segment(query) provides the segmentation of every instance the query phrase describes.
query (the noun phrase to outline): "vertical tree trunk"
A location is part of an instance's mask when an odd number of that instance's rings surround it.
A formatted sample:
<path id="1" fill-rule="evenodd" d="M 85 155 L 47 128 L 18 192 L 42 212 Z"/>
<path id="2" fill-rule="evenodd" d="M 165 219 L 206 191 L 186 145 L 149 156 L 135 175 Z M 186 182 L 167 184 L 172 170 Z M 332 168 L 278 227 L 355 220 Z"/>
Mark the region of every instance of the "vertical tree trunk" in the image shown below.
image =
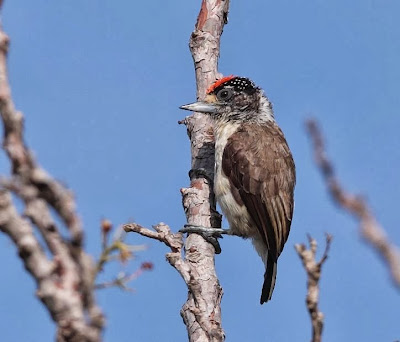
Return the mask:
<path id="1" fill-rule="evenodd" d="M 186 260 L 192 266 L 190 276 L 191 287 L 196 288 L 195 292 L 189 290 L 188 299 L 180 312 L 187 327 L 190 341 L 221 341 L 225 338 L 221 323 L 221 310 L 220 305 L 223 292 L 216 275 L 214 261 L 215 252 L 214 247 L 197 234 L 190 234 L 185 242 Z M 192 162 L 192 169 L 189 174 L 191 182 L 189 188 L 182 189 L 183 203 L 188 223 L 208 227 L 220 227 L 221 219 L 215 208 L 215 197 L 213 192 L 212 183 L 214 176 L 214 143 L 213 130 L 210 120 L 207 116 L 195 113 L 183 120 L 187 128 L 191 144 Z M 197 22 L 189 43 L 194 62 L 197 86 L 197 99 L 204 99 L 207 87 L 220 76 L 217 70 L 220 46 L 220 38 L 227 19 L 229 4 L 229 0 L 203 0 Z"/>

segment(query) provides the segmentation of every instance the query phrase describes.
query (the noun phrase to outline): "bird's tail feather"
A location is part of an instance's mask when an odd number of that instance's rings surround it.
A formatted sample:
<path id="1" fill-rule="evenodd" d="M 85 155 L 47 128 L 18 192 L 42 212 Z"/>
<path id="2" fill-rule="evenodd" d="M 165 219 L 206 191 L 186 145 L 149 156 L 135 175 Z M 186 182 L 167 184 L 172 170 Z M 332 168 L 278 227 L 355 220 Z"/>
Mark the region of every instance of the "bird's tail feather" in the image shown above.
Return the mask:
<path id="1" fill-rule="evenodd" d="M 264 276 L 264 280 L 261 297 L 260 300 L 260 304 L 267 302 L 271 299 L 272 295 L 275 285 L 277 270 L 277 263 L 276 258 L 275 258 L 269 253 L 267 261 L 266 270 Z"/>

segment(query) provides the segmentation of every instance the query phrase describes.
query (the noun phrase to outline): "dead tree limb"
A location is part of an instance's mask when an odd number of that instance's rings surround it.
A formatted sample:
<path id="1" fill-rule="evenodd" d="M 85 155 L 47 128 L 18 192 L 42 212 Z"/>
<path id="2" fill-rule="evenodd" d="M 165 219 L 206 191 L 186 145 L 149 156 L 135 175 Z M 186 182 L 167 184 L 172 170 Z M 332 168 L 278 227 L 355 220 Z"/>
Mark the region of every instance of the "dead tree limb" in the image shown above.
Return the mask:
<path id="1" fill-rule="evenodd" d="M 190 341 L 224 341 L 224 333 L 221 326 L 221 311 L 220 304 L 223 292 L 215 272 L 214 261 L 215 248 L 197 234 L 190 234 L 185 242 L 186 260 L 192 265 L 197 265 L 196 273 L 192 273 L 197 282 L 196 287 L 201 296 L 189 292 L 188 300 L 181 310 L 181 314 L 189 330 L 189 336 L 199 335 L 199 337 Z M 206 115 L 194 114 L 184 120 L 191 143 L 192 169 L 190 173 L 191 183 L 189 189 L 182 189 L 183 202 L 188 224 L 210 227 L 219 227 L 221 223 L 221 217 L 215 210 L 216 205 L 212 185 L 212 181 L 214 177 L 214 143 L 213 130 L 210 120 Z M 224 26 L 227 22 L 229 6 L 229 0 L 203 0 L 194 31 L 191 35 L 189 44 L 195 67 L 197 90 L 197 99 L 204 99 L 207 87 L 217 79 L 221 77 L 217 69 L 220 50 L 220 41 Z M 195 312 L 200 309 L 202 313 L 202 318 Z M 203 176 L 198 170 L 204 170 L 207 176 Z"/>
<path id="2" fill-rule="evenodd" d="M 142 235 L 161 241 L 171 248 L 171 253 L 167 254 L 167 259 L 180 273 L 188 287 L 188 298 L 181 311 L 181 315 L 187 328 L 189 341 L 223 341 L 225 337 L 221 324 L 221 301 L 223 292 L 216 275 L 214 262 L 215 252 L 214 247 L 197 234 L 190 234 L 187 238 L 184 245 L 185 257 L 181 253 L 183 243 L 181 234 L 172 234 L 167 226 L 161 224 L 155 227 L 155 232 L 135 224 L 129 224 L 124 227 L 126 231 L 133 231 Z M 214 174 L 214 141 L 212 124 L 207 116 L 199 114 L 194 114 L 179 122 L 186 125 L 191 144 L 192 161 L 190 175 L 190 187 L 181 189 L 184 210 L 189 224 L 208 227 L 221 227 L 221 217 L 216 210 L 216 203 L 212 185 Z M 202 100 L 205 96 L 207 87 L 221 76 L 216 69 L 219 56 L 221 35 L 228 16 L 229 0 L 202 0 L 201 8 L 189 44 L 192 54 L 195 68 L 197 88 L 197 98 Z"/>
<path id="3" fill-rule="evenodd" d="M 318 305 L 319 301 L 319 282 L 321 274 L 322 266 L 327 259 L 332 238 L 328 233 L 326 236 L 326 245 L 325 250 L 321 259 L 318 263 L 316 260 L 317 244 L 316 240 L 309 236 L 308 237 L 310 247 L 309 249 L 303 244 L 296 244 L 295 248 L 300 258 L 307 273 L 307 289 L 306 304 L 310 315 L 312 326 L 312 342 L 321 342 L 324 320 L 324 315 L 319 309 Z"/>
<path id="4" fill-rule="evenodd" d="M 400 290 L 400 253 L 398 248 L 390 242 L 382 226 L 378 223 L 371 210 L 368 206 L 363 198 L 349 193 L 345 190 L 339 182 L 335 173 L 333 164 L 328 158 L 326 154 L 323 138 L 317 123 L 313 120 L 309 120 L 306 124 L 309 136 L 313 144 L 314 155 L 316 163 L 320 170 L 323 177 L 329 193 L 336 204 L 344 210 L 356 217 L 360 224 L 360 234 L 369 245 L 373 248 L 386 264 L 389 270 L 394 285 Z"/>
<path id="5" fill-rule="evenodd" d="M 191 271 L 189 266 L 182 258 L 183 241 L 181 233 L 172 233 L 169 227 L 163 223 L 159 223 L 159 224 L 153 227 L 155 231 L 151 230 L 140 225 L 135 223 L 123 225 L 126 232 L 134 232 L 146 237 L 157 240 L 164 243 L 166 245 L 171 249 L 171 252 L 166 255 L 168 261 L 180 274 L 184 280 L 188 284 L 191 279 L 190 273 Z"/>
<path id="6" fill-rule="evenodd" d="M 24 141 L 23 114 L 15 109 L 8 80 L 7 67 L 7 55 L 9 44 L 9 39 L 0 26 L 0 113 L 4 128 L 3 147 L 11 163 L 11 179 L 1 179 L 0 188 L 0 230 L 10 237 L 18 249 L 19 254 L 27 270 L 37 282 L 37 295 L 46 307 L 57 326 L 57 341 L 100 341 L 105 319 L 94 298 L 93 279 L 93 264 L 90 258 L 83 250 L 83 229 L 75 208 L 75 203 L 72 193 L 39 166 Z M 60 233 L 60 229 L 53 218 L 50 209 L 54 210 L 68 230 L 69 239 L 64 239 Z M 21 198 L 25 206 L 24 218 L 18 213 L 12 200 L 10 191 Z M 36 227 L 43 238 L 45 245 L 41 246 L 33 232 Z"/>

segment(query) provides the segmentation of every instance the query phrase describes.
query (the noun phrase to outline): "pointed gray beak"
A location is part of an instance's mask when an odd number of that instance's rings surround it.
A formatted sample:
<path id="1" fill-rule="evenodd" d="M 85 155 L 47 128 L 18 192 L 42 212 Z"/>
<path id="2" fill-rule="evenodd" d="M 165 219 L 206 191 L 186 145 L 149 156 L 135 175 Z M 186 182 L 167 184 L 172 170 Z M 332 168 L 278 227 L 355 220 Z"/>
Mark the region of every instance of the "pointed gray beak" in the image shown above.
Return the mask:
<path id="1" fill-rule="evenodd" d="M 216 105 L 205 102 L 196 102 L 194 103 L 193 103 L 185 105 L 179 107 L 180 109 L 189 110 L 194 112 L 207 113 L 211 114 L 217 112 L 217 107 Z"/>

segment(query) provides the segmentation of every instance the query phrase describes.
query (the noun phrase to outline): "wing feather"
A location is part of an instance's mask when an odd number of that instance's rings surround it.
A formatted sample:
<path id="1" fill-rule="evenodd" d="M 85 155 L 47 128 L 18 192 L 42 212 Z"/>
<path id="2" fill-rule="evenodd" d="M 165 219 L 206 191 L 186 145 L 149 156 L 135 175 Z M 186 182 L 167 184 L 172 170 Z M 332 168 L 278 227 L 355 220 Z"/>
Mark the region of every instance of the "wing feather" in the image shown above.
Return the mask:
<path id="1" fill-rule="evenodd" d="M 245 125 L 233 134 L 227 141 L 222 158 L 222 170 L 229 180 L 233 193 L 239 194 L 241 202 L 245 205 L 267 248 L 269 257 L 276 261 L 282 251 L 289 234 L 293 211 L 293 194 L 295 182 L 295 169 L 293 159 L 283 134 L 277 125 L 272 122 L 266 125 Z"/>

